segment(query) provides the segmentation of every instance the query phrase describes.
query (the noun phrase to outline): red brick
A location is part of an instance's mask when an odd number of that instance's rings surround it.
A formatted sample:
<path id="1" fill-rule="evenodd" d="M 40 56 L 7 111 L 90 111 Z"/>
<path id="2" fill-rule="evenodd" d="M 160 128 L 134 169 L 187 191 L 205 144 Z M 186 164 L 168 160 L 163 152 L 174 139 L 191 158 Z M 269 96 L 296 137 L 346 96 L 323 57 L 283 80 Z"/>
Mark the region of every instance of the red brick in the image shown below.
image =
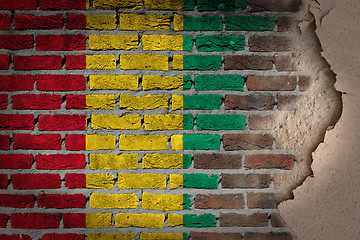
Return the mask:
<path id="1" fill-rule="evenodd" d="M 255 52 L 282 52 L 291 51 L 292 49 L 291 39 L 289 37 L 281 36 L 276 36 L 270 35 L 266 36 L 252 35 L 249 38 L 249 43 L 250 51 Z"/>
<path id="2" fill-rule="evenodd" d="M 245 234 L 244 240 L 292 240 L 293 238 L 291 233 L 287 232 L 276 232 L 262 233 L 254 232 L 250 232 Z"/>
<path id="3" fill-rule="evenodd" d="M 4 35 L 0 35 L 0 49 L 20 50 L 21 49 L 29 49 L 33 47 L 34 45 L 34 41 L 33 36 L 29 35 L 10 35 L 6 34 Z"/>
<path id="4" fill-rule="evenodd" d="M 296 80 L 296 76 L 248 76 L 246 84 L 249 91 L 294 91 L 296 87 L 297 82 Z"/>
<path id="5" fill-rule="evenodd" d="M 78 134 L 80 135 L 66 135 L 65 140 L 65 144 L 66 150 L 73 151 L 77 151 L 86 150 L 86 136 L 84 135 Z"/>
<path id="6" fill-rule="evenodd" d="M 70 188 L 68 189 L 86 188 L 86 174 L 68 173 L 65 176 L 65 187 Z"/>
<path id="7" fill-rule="evenodd" d="M 0 228 L 6 228 L 7 226 L 7 222 L 8 224 L 9 217 L 8 215 L 4 213 L 0 213 Z"/>
<path id="8" fill-rule="evenodd" d="M 295 12 L 299 10 L 301 1 L 299 0 L 284 1 L 274 0 L 247 0 L 249 6 L 250 4 L 251 10 L 252 11 L 265 11 L 280 12 L 284 12 L 288 11 L 291 12 Z"/>
<path id="9" fill-rule="evenodd" d="M 86 109 L 86 95 L 79 95 L 67 94 L 66 99 L 66 109 Z"/>
<path id="10" fill-rule="evenodd" d="M 0 207 L 22 208 L 33 208 L 34 206 L 35 199 L 34 195 L 20 195 L 4 194 L 0 194 Z"/>
<path id="11" fill-rule="evenodd" d="M 73 10 L 71 9 L 80 10 L 86 10 L 86 0 L 39 0 L 39 9 L 42 10 Z"/>
<path id="12" fill-rule="evenodd" d="M 251 115 L 248 119 L 248 125 L 250 130 L 271 130 L 275 123 L 275 120 L 274 115 L 263 115 L 265 116 L 259 115 Z"/>
<path id="13" fill-rule="evenodd" d="M 68 239 L 75 240 L 85 240 L 85 234 L 81 234 L 67 233 L 63 234 L 51 233 L 46 233 L 48 234 L 44 234 L 39 240 L 70 240 Z"/>
<path id="14" fill-rule="evenodd" d="M 12 1 L 6 0 L 0 0 L 0 10 L 35 10 L 37 7 L 37 1 L 35 0 L 26 0 L 28 1 L 20 0 L 10 0 Z"/>
<path id="15" fill-rule="evenodd" d="M 86 29 L 86 15 L 82 14 L 69 14 L 67 17 L 66 28 L 70 30 L 75 29 Z"/>
<path id="16" fill-rule="evenodd" d="M 36 38 L 36 50 L 41 51 L 67 51 L 82 50 L 86 50 L 86 36 L 84 35 L 38 35 Z"/>
<path id="17" fill-rule="evenodd" d="M 29 15 L 15 15 L 14 24 L 15 25 L 15 29 L 21 30 L 28 29 L 61 29 L 63 24 L 63 19 L 62 15 L 58 14 L 58 15 L 39 16 Z"/>
<path id="18" fill-rule="evenodd" d="M 271 180 L 271 176 L 267 174 L 222 174 L 222 179 L 221 183 L 223 188 L 255 188 L 259 189 L 263 188 L 267 188 L 270 186 Z"/>
<path id="19" fill-rule="evenodd" d="M 7 109 L 8 101 L 8 95 L 6 94 L 0 94 L 0 109 Z"/>
<path id="20" fill-rule="evenodd" d="M 85 228 L 86 226 L 86 217 L 85 213 L 64 213 L 63 216 L 63 220 L 64 228 Z"/>
<path id="21" fill-rule="evenodd" d="M 277 106 L 279 110 L 287 110 L 291 111 L 292 110 L 296 110 L 298 106 L 301 96 L 287 95 L 278 95 L 277 98 Z"/>
<path id="22" fill-rule="evenodd" d="M 278 31 L 281 32 L 287 32 L 285 31 L 295 32 L 299 31 L 299 25 L 298 27 L 299 21 L 295 19 L 292 17 L 279 17 L 276 23 L 278 27 Z"/>
<path id="23" fill-rule="evenodd" d="M 294 155 L 281 155 L 269 154 L 266 154 L 262 155 L 249 155 L 245 156 L 245 168 L 248 169 L 270 169 L 274 168 L 279 169 L 290 170 L 293 168 L 295 159 Z"/>
<path id="24" fill-rule="evenodd" d="M 247 198 L 248 209 L 249 208 L 253 208 L 270 209 L 274 209 L 276 208 L 279 201 L 273 193 L 248 193 Z"/>
<path id="25" fill-rule="evenodd" d="M 9 183 L 8 177 L 7 174 L 0 174 L 0 189 L 7 189 L 7 187 Z"/>
<path id="26" fill-rule="evenodd" d="M 0 70 L 5 70 L 9 69 L 10 57 L 10 55 L 4 54 L 0 54 Z"/>
<path id="27" fill-rule="evenodd" d="M 223 143 L 224 149 L 228 151 L 237 150 L 255 150 L 268 149 L 272 149 L 273 141 L 273 136 L 269 134 L 264 134 L 266 135 L 260 134 L 227 134 L 223 136 Z"/>
<path id="28" fill-rule="evenodd" d="M 246 215 L 248 214 L 228 213 L 220 213 L 220 226 L 223 227 L 264 227 L 268 225 L 268 214 L 264 213 L 257 213 Z"/>
<path id="29" fill-rule="evenodd" d="M 273 110 L 275 105 L 275 99 L 273 96 L 267 95 L 254 94 L 252 95 L 245 95 L 247 96 L 239 95 L 226 95 L 224 105 L 225 103 L 225 109 L 228 110 Z"/>
<path id="30" fill-rule="evenodd" d="M 47 55 L 43 56 L 14 56 L 14 69 L 17 70 L 60 70 L 62 67 L 62 57 L 57 55 Z"/>
<path id="31" fill-rule="evenodd" d="M 6 235 L 8 234 L 0 234 L 0 240 L 31 240 L 31 237 L 27 235 L 23 234 L 22 233 L 20 237 L 20 234 Z"/>
<path id="32" fill-rule="evenodd" d="M 0 150 L 9 150 L 10 148 L 10 139 L 9 135 L 0 135 Z"/>
<path id="33" fill-rule="evenodd" d="M 5 14 L 0 14 L 0 30 L 10 30 L 11 22 L 11 15 Z"/>
<path id="34" fill-rule="evenodd" d="M 210 154 L 196 154 L 194 157 L 194 168 L 199 169 L 237 169 L 241 168 L 242 164 L 242 155 L 226 155 L 214 153 Z"/>
<path id="35" fill-rule="evenodd" d="M 59 228 L 61 216 L 61 214 L 36 213 L 13 213 L 10 218 L 11 220 L 11 228 L 16 229 L 55 229 Z"/>
<path id="36" fill-rule="evenodd" d="M 195 208 L 204 209 L 243 209 L 244 207 L 244 199 L 242 194 L 211 194 L 207 195 L 201 194 L 197 194 L 195 200 Z"/>
<path id="37" fill-rule="evenodd" d="M 29 115 L 23 114 L 0 114 L 0 130 L 33 130 L 34 128 L 34 115 L 32 114 L 27 114 Z"/>
<path id="38" fill-rule="evenodd" d="M 191 232 L 191 239 L 194 240 L 240 240 L 241 238 L 241 233 L 225 233 L 207 232 Z"/>
<path id="39" fill-rule="evenodd" d="M 225 70 L 272 70 L 273 68 L 273 57 L 271 56 L 266 56 L 250 55 L 246 56 L 232 55 L 227 55 L 229 56 L 225 56 Z"/>
<path id="40" fill-rule="evenodd" d="M 289 56 L 277 56 L 276 58 L 275 56 L 274 62 L 275 66 L 278 71 L 297 71 L 298 69 L 294 58 Z"/>
<path id="41" fill-rule="evenodd" d="M 61 187 L 61 179 L 59 174 L 13 174 L 12 177 L 13 189 L 57 189 Z"/>
<path id="42" fill-rule="evenodd" d="M 67 155 L 60 154 L 44 155 L 38 154 L 40 155 L 36 155 L 36 168 L 38 169 L 55 170 L 76 169 L 84 169 L 86 165 L 86 163 L 85 154 L 65 154 Z"/>
<path id="43" fill-rule="evenodd" d="M 282 217 L 281 217 L 279 213 L 272 213 L 270 217 L 270 221 L 272 226 L 275 227 L 286 227 L 286 224 Z"/>
<path id="44" fill-rule="evenodd" d="M 14 134 L 14 149 L 39 150 L 61 150 L 62 139 L 60 134 L 44 134 L 40 135 L 22 134 Z"/>
<path id="45" fill-rule="evenodd" d="M 40 196 L 39 194 L 37 198 L 38 202 L 38 206 L 41 208 L 55 208 L 59 209 L 72 208 L 85 208 L 86 206 L 86 196 L 82 194 L 72 194 L 74 195 L 66 194 L 41 194 Z"/>
<path id="46" fill-rule="evenodd" d="M 13 105 L 13 109 L 24 110 L 30 109 L 35 110 L 46 110 L 61 109 L 62 99 L 61 95 L 39 94 L 40 95 L 32 94 L 20 94 L 18 95 L 13 95 L 12 98 Z"/>
<path id="47" fill-rule="evenodd" d="M 66 63 L 65 67 L 67 70 L 82 69 L 86 69 L 86 56 L 84 55 L 67 55 L 66 58 Z"/>
<path id="48" fill-rule="evenodd" d="M 29 169 L 32 167 L 33 163 L 33 156 L 30 154 L 0 154 L 0 169 Z"/>
<path id="49" fill-rule="evenodd" d="M 86 126 L 87 122 L 86 115 L 42 115 L 40 116 L 39 117 L 39 130 L 42 131 L 77 131 L 77 130 L 81 131 L 86 130 Z"/>
<path id="50" fill-rule="evenodd" d="M 37 89 L 40 91 L 82 91 L 86 90 L 86 78 L 82 75 L 37 75 L 36 78 Z"/>
<path id="51" fill-rule="evenodd" d="M 300 76 L 299 79 L 299 90 L 302 91 L 306 91 L 310 88 L 311 82 L 311 78 L 308 76 Z"/>
<path id="52" fill-rule="evenodd" d="M 34 86 L 34 77 L 31 75 L 0 75 L 0 91 L 32 91 Z"/>

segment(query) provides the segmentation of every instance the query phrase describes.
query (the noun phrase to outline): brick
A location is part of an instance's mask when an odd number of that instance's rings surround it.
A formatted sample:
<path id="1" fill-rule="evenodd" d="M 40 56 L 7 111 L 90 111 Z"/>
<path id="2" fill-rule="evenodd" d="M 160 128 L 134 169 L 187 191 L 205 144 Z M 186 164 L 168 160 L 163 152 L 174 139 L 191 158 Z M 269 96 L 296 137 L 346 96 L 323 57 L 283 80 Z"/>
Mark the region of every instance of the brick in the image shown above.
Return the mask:
<path id="1" fill-rule="evenodd" d="M 246 83 L 249 91 L 292 91 L 296 89 L 297 82 L 296 77 L 297 76 L 256 76 L 252 75 L 254 76 L 248 76 L 247 81 Z"/>
<path id="2" fill-rule="evenodd" d="M 36 150 L 61 150 L 62 139 L 60 134 L 44 134 L 40 135 L 22 134 L 14 134 L 14 149 Z"/>
<path id="3" fill-rule="evenodd" d="M 30 154 L 0 154 L 0 169 L 29 169 L 32 167 L 33 161 L 33 156 Z"/>
<path id="4" fill-rule="evenodd" d="M 276 20 L 276 18 L 272 16 L 227 16 L 226 19 L 226 30 L 235 31 L 272 31 L 274 28 Z"/>
<path id="5" fill-rule="evenodd" d="M 0 49 L 19 50 L 24 49 L 28 49 L 33 48 L 34 44 L 34 41 L 33 36 L 29 35 L 13 35 L 5 34 L 0 36 Z"/>
<path id="6" fill-rule="evenodd" d="M 257 188 L 255 189 L 267 188 L 270 186 L 271 180 L 272 180 L 270 175 L 264 174 L 222 174 L 222 187 L 225 188 Z"/>
<path id="7" fill-rule="evenodd" d="M 221 55 L 175 55 L 173 56 L 172 69 L 175 70 L 198 70 L 202 71 L 209 70 L 220 70 L 222 65 L 222 59 Z"/>
<path id="8" fill-rule="evenodd" d="M 165 189 L 166 187 L 166 174 L 154 174 L 150 173 L 138 174 L 133 174 L 119 173 L 118 176 L 118 188 L 121 189 Z"/>
<path id="9" fill-rule="evenodd" d="M 264 227 L 268 225 L 268 214 L 264 213 L 257 213 L 246 215 L 248 214 L 228 213 L 220 213 L 220 226 L 223 227 Z"/>
<path id="10" fill-rule="evenodd" d="M 192 50 L 193 40 L 193 36 L 189 35 L 170 35 L 160 34 L 162 35 L 156 34 L 158 35 L 143 35 L 142 38 L 142 42 L 143 50 L 146 51 L 157 51 L 161 50 L 174 51 L 190 51 Z"/>
<path id="11" fill-rule="evenodd" d="M 145 150 L 167 150 L 168 148 L 168 143 L 167 136 L 163 135 L 120 135 L 119 140 L 119 149 L 122 150 L 136 151 Z"/>
<path id="12" fill-rule="evenodd" d="M 0 228 L 6 228 L 8 223 L 9 217 L 8 215 L 4 213 L 0 213 Z M 0 240 L 2 236 L 0 234 Z"/>
<path id="13" fill-rule="evenodd" d="M 192 214 L 184 214 L 183 217 L 183 225 L 184 227 L 197 228 L 216 227 L 216 219 L 215 215 L 205 213 L 200 215 Z"/>
<path id="14" fill-rule="evenodd" d="M 90 34 L 89 37 L 89 49 L 92 50 L 135 50 L 137 49 L 139 44 L 138 35 L 124 35 L 126 34 L 120 35 L 96 35 Z"/>
<path id="15" fill-rule="evenodd" d="M 142 159 L 142 168 L 145 169 L 186 169 L 190 167 L 191 163 L 191 155 L 189 154 L 159 154 L 153 153 L 155 154 L 146 154 Z"/>
<path id="16" fill-rule="evenodd" d="M 62 67 L 62 57 L 57 55 L 46 55 L 42 56 L 14 56 L 14 69 L 17 70 L 60 70 Z"/>
<path id="17" fill-rule="evenodd" d="M 86 216 L 86 227 L 89 228 L 110 228 L 112 224 L 112 213 L 87 213 Z"/>
<path id="18" fill-rule="evenodd" d="M 10 148 L 10 136 L 8 135 L 0 135 L 0 150 L 9 150 Z"/>
<path id="19" fill-rule="evenodd" d="M 93 4 L 93 8 L 96 9 L 122 9 L 133 10 L 137 9 L 142 8 L 143 5 L 141 0 L 124 0 L 120 1 L 116 0 L 94 0 Z"/>
<path id="20" fill-rule="evenodd" d="M 0 30 L 10 30 L 11 24 L 11 15 L 5 14 L 0 14 Z"/>
<path id="21" fill-rule="evenodd" d="M 67 94 L 66 97 L 66 109 L 86 109 L 86 95 L 79 95 Z"/>
<path id="22" fill-rule="evenodd" d="M 166 240 L 179 240 L 188 239 L 188 237 L 187 233 L 151 233 L 143 232 L 141 233 L 140 234 L 140 239 L 143 240 L 161 239 Z"/>
<path id="23" fill-rule="evenodd" d="M 200 11 L 206 11 L 225 10 L 232 11 L 239 10 L 243 10 L 246 8 L 247 4 L 246 0 L 219 0 L 209 0 L 211 1 L 205 0 L 199 0 L 197 3 L 197 9 Z"/>
<path id="24" fill-rule="evenodd" d="M 248 0 L 248 4 L 251 8 L 251 11 L 265 11 L 280 12 L 284 12 L 288 11 L 291 12 L 295 12 L 299 10 L 301 1 L 300 0 L 288 1 L 267 0 L 266 0 Z"/>
<path id="25" fill-rule="evenodd" d="M 173 23 L 175 32 L 176 31 L 220 31 L 223 29 L 222 22 L 222 17 L 220 16 L 209 16 L 197 17 L 186 15 L 179 15 L 175 14 L 174 17 L 174 21 Z"/>
<path id="26" fill-rule="evenodd" d="M 132 213 L 119 213 L 115 215 L 114 219 L 115 223 L 115 227 L 120 228 L 127 228 L 132 227 L 145 228 L 162 229 L 165 221 L 165 215 L 163 214 L 152 214 L 144 213 L 140 214 Z"/>
<path id="27" fill-rule="evenodd" d="M 9 92 L 10 91 L 32 91 L 34 87 L 34 77 L 31 75 L 0 75 L 0 91 L 5 91 Z"/>
<path id="28" fill-rule="evenodd" d="M 9 183 L 8 177 L 7 174 L 0 174 L 0 189 L 7 189 L 7 187 Z"/>
<path id="29" fill-rule="evenodd" d="M 218 176 L 217 174 L 211 175 L 206 174 L 202 173 L 197 173 L 195 174 L 183 174 L 183 187 L 186 188 L 208 189 L 217 189 L 218 187 L 219 181 Z"/>
<path id="30" fill-rule="evenodd" d="M 8 95 L 6 94 L 0 94 L 0 109 L 7 109 L 8 103 Z"/>
<path id="31" fill-rule="evenodd" d="M 247 56 L 235 55 L 234 55 L 229 55 L 224 57 L 224 62 L 225 70 L 272 70 L 273 68 L 273 57 L 271 56 L 248 55 Z"/>
<path id="32" fill-rule="evenodd" d="M 293 168 L 295 159 L 294 155 L 281 155 L 265 154 L 263 155 L 249 155 L 245 157 L 245 168 L 248 169 L 269 169 L 274 168 L 279 169 L 290 170 Z"/>
<path id="33" fill-rule="evenodd" d="M 249 119 L 248 121 L 249 129 L 252 130 L 270 130 L 273 128 L 275 121 L 275 116 L 273 115 L 263 115 L 265 116 L 259 115 L 252 115 L 247 119 Z"/>
<path id="34" fill-rule="evenodd" d="M 87 55 L 86 58 L 86 69 L 90 69 L 109 70 L 116 70 L 116 60 L 115 55 Z"/>
<path id="35" fill-rule="evenodd" d="M 168 101 L 168 96 L 167 94 L 159 95 L 150 95 L 150 94 L 142 96 L 135 96 L 128 94 L 120 94 L 120 98 L 119 105 L 120 109 L 133 110 L 142 110 L 163 109 L 167 109 L 169 104 Z"/>
<path id="36" fill-rule="evenodd" d="M 87 15 L 85 24 L 86 24 L 85 28 L 91 30 L 115 30 L 117 27 L 117 20 L 116 15 Z M 136 35 L 136 41 L 138 37 Z"/>
<path id="37" fill-rule="evenodd" d="M 20 0 L 15 0 L 11 1 L 5 0 L 1 0 L 0 3 L 0 10 L 35 10 L 37 7 L 37 1 L 35 0 L 24 1 Z"/>
<path id="38" fill-rule="evenodd" d="M 13 109 L 24 110 L 30 109 L 33 110 L 48 110 L 61 109 L 62 99 L 61 95 L 39 94 L 40 95 L 32 94 L 19 94 L 17 95 L 13 95 L 12 97 Z"/>
<path id="39" fill-rule="evenodd" d="M 112 110 L 114 107 L 116 103 L 116 96 L 115 94 L 99 95 L 87 95 L 86 98 L 86 108 L 88 109 L 107 110 Z"/>
<path id="40" fill-rule="evenodd" d="M 133 90 L 133 91 L 138 89 L 139 77 L 136 75 L 90 75 L 89 78 L 90 90 Z"/>
<path id="41" fill-rule="evenodd" d="M 13 189 L 21 189 L 19 190 L 26 189 L 57 189 L 61 187 L 61 178 L 59 174 L 13 174 L 12 177 Z"/>
<path id="42" fill-rule="evenodd" d="M 86 69 L 86 56 L 84 55 L 66 55 L 66 60 L 65 69 L 69 70 L 80 69 Z"/>
<path id="43" fill-rule="evenodd" d="M 60 240 L 69 240 L 67 239 L 76 240 L 85 240 L 85 234 L 81 234 L 67 233 L 63 234 L 51 233 L 47 233 L 43 235 L 39 240 L 55 240 L 53 239 Z"/>
<path id="44" fill-rule="evenodd" d="M 34 115 L 30 114 L 26 115 L 27 114 L 0 114 L 0 130 L 33 130 L 34 128 Z"/>
<path id="45" fill-rule="evenodd" d="M 20 195 L 4 194 L 0 194 L 0 207 L 20 208 L 32 208 L 34 207 L 35 199 L 34 195 Z"/>
<path id="46" fill-rule="evenodd" d="M 123 116 L 115 115 L 108 115 L 106 114 L 102 115 L 98 115 L 92 114 L 91 117 L 91 125 L 92 129 L 103 129 L 124 130 L 139 130 L 141 127 L 141 116 L 137 114 L 135 115 L 121 115 Z"/>
<path id="47" fill-rule="evenodd" d="M 36 50 L 39 51 L 69 51 L 86 50 L 86 35 L 82 35 L 78 34 L 80 35 L 40 35 L 36 36 Z"/>
<path id="48" fill-rule="evenodd" d="M 274 60 L 275 66 L 278 72 L 279 71 L 297 71 L 298 69 L 297 65 L 295 61 L 296 61 L 294 57 L 286 56 L 276 56 Z"/>
<path id="49" fill-rule="evenodd" d="M 86 177 L 86 188 L 93 189 L 113 189 L 114 185 L 114 176 L 111 174 L 96 173 L 94 174 L 87 174 Z"/>
<path id="50" fill-rule="evenodd" d="M 181 76 L 172 76 L 174 77 L 167 76 L 145 75 L 143 75 L 142 80 L 142 87 L 144 91 L 151 90 L 189 90 L 191 87 L 191 77 L 187 75 Z"/>
<path id="51" fill-rule="evenodd" d="M 90 154 L 89 159 L 90 170 L 94 170 L 101 169 L 106 170 L 127 169 L 138 169 L 139 165 L 138 160 L 138 154 L 128 153 L 129 154 L 123 153 L 119 155 L 113 154 L 112 153 L 108 154 L 98 153 L 100 154 Z"/>
<path id="52" fill-rule="evenodd" d="M 241 233 L 229 233 L 223 232 L 225 233 L 209 232 L 191 232 L 191 236 L 193 240 L 219 240 L 217 239 L 226 240 L 237 240 L 241 239 Z"/>
<path id="53" fill-rule="evenodd" d="M 89 3 L 85 0 L 39 0 L 39 9 L 42 10 L 73 10 L 71 9 L 78 10 L 85 10 L 89 8 Z"/>
<path id="54" fill-rule="evenodd" d="M 115 135 L 105 134 L 92 134 L 90 135 L 86 135 L 86 150 L 108 150 L 115 149 L 116 141 L 116 137 Z"/>
<path id="55" fill-rule="evenodd" d="M 0 234 L 0 239 L 3 240 L 31 240 L 31 237 L 28 235 L 22 234 L 20 237 L 20 234 L 14 234 L 10 235 L 4 234 Z"/>
<path id="56" fill-rule="evenodd" d="M 61 214 L 36 213 L 12 213 L 10 216 L 11 224 L 11 228 L 16 229 L 55 229 L 59 228 L 61 216 Z"/>
<path id="57" fill-rule="evenodd" d="M 243 91 L 243 87 L 245 82 L 245 78 L 243 76 L 239 75 L 195 75 L 194 79 L 195 83 L 195 90 L 197 91 L 222 90 L 239 91 Z"/>
<path id="58" fill-rule="evenodd" d="M 50 208 L 62 209 L 71 208 L 85 208 L 86 206 L 86 196 L 82 194 L 42 194 L 37 196 L 37 199 L 38 207 L 47 209 Z"/>
<path id="59" fill-rule="evenodd" d="M 183 175 L 181 174 L 170 174 L 169 177 L 169 181 L 170 189 L 175 189 L 184 187 L 183 186 Z"/>
<path id="60" fill-rule="evenodd" d="M 170 30 L 170 17 L 166 15 L 152 14 L 143 15 L 137 14 L 126 13 L 122 13 L 121 12 L 119 22 L 120 20 L 120 29 L 123 30 Z"/>
<path id="61" fill-rule="evenodd" d="M 284 220 L 279 213 L 272 213 L 270 216 L 270 220 L 272 228 L 273 227 L 286 227 L 286 224 Z"/>
<path id="62" fill-rule="evenodd" d="M 143 191 L 142 200 L 142 208 L 145 209 L 157 210 L 164 211 L 177 210 L 181 210 L 185 209 L 190 210 L 191 206 L 190 199 L 191 196 L 186 194 L 152 194 L 144 192 Z"/>
<path id="63" fill-rule="evenodd" d="M 63 224 L 65 229 L 68 228 L 85 228 L 86 226 L 86 214 L 84 213 L 64 213 L 62 214 L 63 220 Z"/>
<path id="64" fill-rule="evenodd" d="M 80 169 L 84 169 L 86 165 L 86 159 L 85 154 L 57 154 L 45 155 L 40 154 L 36 155 L 36 169 L 55 170 Z"/>
<path id="65" fill-rule="evenodd" d="M 172 110 L 211 110 L 220 109 L 222 102 L 222 95 L 215 95 L 206 94 L 202 95 L 172 95 Z"/>
<path id="66" fill-rule="evenodd" d="M 269 134 L 227 134 L 223 136 L 223 144 L 225 151 L 242 150 L 255 150 L 268 149 L 272 149 L 273 141 L 273 136 Z"/>
<path id="67" fill-rule="evenodd" d="M 299 79 L 299 90 L 301 91 L 305 91 L 309 90 L 309 89 L 311 85 L 311 78 L 308 76 L 300 76 Z"/>
<path id="68" fill-rule="evenodd" d="M 39 118 L 39 130 L 42 131 L 81 131 L 86 130 L 86 115 L 40 115 Z"/>
<path id="69" fill-rule="evenodd" d="M 292 234 L 288 232 L 275 232 L 263 233 L 249 232 L 245 234 L 244 239 L 245 240 L 293 240 Z"/>
<path id="70" fill-rule="evenodd" d="M 86 188 L 86 174 L 68 173 L 65 176 L 65 187 L 70 188 L 68 189 Z"/>
<path id="71" fill-rule="evenodd" d="M 282 52 L 291 51 L 292 49 L 292 43 L 290 38 L 285 36 L 275 36 L 269 35 L 263 36 L 255 35 L 251 35 L 249 38 L 249 43 L 250 51 L 255 52 Z"/>
<path id="72" fill-rule="evenodd" d="M 149 54 L 139 54 L 125 55 L 121 54 L 120 57 L 120 69 L 127 70 L 153 70 L 164 71 L 168 71 L 168 56 L 164 55 L 154 55 L 151 53 L 147 53 Z"/>
<path id="73" fill-rule="evenodd" d="M 225 99 L 224 103 L 226 111 L 227 110 L 261 110 L 259 111 L 268 110 L 273 110 L 275 105 L 275 100 L 274 96 L 269 95 L 253 94 L 251 95 L 225 95 Z"/>
<path id="74" fill-rule="evenodd" d="M 300 28 L 298 27 L 299 21 L 291 17 L 278 17 L 277 21 L 276 23 L 278 27 L 278 31 L 280 32 L 284 32 L 288 31 L 291 32 L 295 32 L 299 31 Z"/>
<path id="75" fill-rule="evenodd" d="M 86 148 L 86 135 L 79 134 L 77 135 L 73 135 L 67 134 L 65 138 L 65 144 L 66 150 L 73 151 L 78 151 L 85 150 Z"/>
<path id="76" fill-rule="evenodd" d="M 246 49 L 244 48 L 245 42 L 245 36 L 243 35 L 199 35 L 196 39 L 196 47 L 199 52 L 205 52 L 226 51 L 240 51 Z"/>
<path id="77" fill-rule="evenodd" d="M 301 98 L 301 96 L 289 95 L 277 95 L 277 106 L 279 110 L 294 110 L 298 109 L 299 101 Z"/>
<path id="78" fill-rule="evenodd" d="M 197 194 L 195 198 L 195 208 L 202 209 L 243 209 L 244 207 L 244 198 L 242 194 L 206 194 L 208 195 L 201 194 Z"/>
<path id="79" fill-rule="evenodd" d="M 58 15 L 39 16 L 29 15 L 15 15 L 14 22 L 15 29 L 21 30 L 30 29 L 61 29 L 63 25 L 63 18 L 61 14 L 56 14 Z"/>
<path id="80" fill-rule="evenodd" d="M 190 114 L 184 114 L 186 115 L 178 114 L 167 114 L 163 115 L 145 115 L 144 118 L 144 123 L 145 129 L 146 131 L 167 130 L 192 130 L 193 128 L 193 116 Z"/>
<path id="81" fill-rule="evenodd" d="M 196 116 L 196 126 L 198 130 L 244 130 L 246 126 L 246 117 L 243 115 L 232 115 L 212 114 L 200 114 Z"/>
<path id="82" fill-rule="evenodd" d="M 270 209 L 274 209 L 276 208 L 279 201 L 275 195 L 274 193 L 248 193 L 247 198 L 247 200 L 248 208 L 252 209 L 253 208 Z"/>
<path id="83" fill-rule="evenodd" d="M 86 29 L 86 24 L 87 16 L 84 14 L 69 14 L 68 16 L 67 14 L 66 29 L 70 30 L 77 29 Z"/>
<path id="84" fill-rule="evenodd" d="M 176 1 L 168 0 L 145 0 L 144 3 L 145 9 L 150 10 L 192 10 L 194 9 L 195 1 L 193 0 Z"/>
<path id="85" fill-rule="evenodd" d="M 139 202 L 139 200 L 135 193 L 121 194 L 108 194 L 96 193 L 92 193 L 90 197 L 89 203 L 91 208 L 100 209 L 134 209 L 138 208 Z"/>
<path id="86" fill-rule="evenodd" d="M 10 59 L 10 55 L 2 54 L 0 54 L 0 70 L 7 70 L 9 69 Z"/>
<path id="87" fill-rule="evenodd" d="M 237 154 L 235 155 L 227 155 L 221 154 L 214 153 L 210 154 L 198 154 L 194 155 L 194 168 L 197 169 L 240 169 L 242 165 L 242 156 Z"/>

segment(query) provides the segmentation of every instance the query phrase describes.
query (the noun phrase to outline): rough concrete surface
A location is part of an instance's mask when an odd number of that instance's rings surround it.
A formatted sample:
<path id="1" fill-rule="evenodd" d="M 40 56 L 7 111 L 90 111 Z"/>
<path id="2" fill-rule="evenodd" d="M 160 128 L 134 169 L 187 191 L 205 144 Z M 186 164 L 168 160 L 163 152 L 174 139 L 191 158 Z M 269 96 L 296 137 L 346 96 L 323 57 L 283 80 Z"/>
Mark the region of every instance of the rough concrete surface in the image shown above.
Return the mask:
<path id="1" fill-rule="evenodd" d="M 360 50 L 357 46 L 360 32 L 360 18 L 359 14 L 360 4 L 358 0 L 315 0 L 310 3 L 310 12 L 314 15 L 316 24 L 316 33 L 320 41 L 322 49 L 322 54 L 336 75 L 335 88 L 342 93 L 343 104 L 341 117 L 332 130 L 326 132 L 324 142 L 319 145 L 313 153 L 313 161 L 311 168 L 313 175 L 305 180 L 302 185 L 293 191 L 294 199 L 283 202 L 279 205 L 280 212 L 288 226 L 292 229 L 299 239 L 304 240 L 314 239 L 319 240 L 324 239 L 328 240 L 337 239 L 359 239 L 360 235 L 360 210 L 358 202 L 360 195 L 360 180 L 359 176 L 360 168 L 359 158 L 360 152 L 360 141 L 359 124 L 360 110 L 358 106 L 360 98 L 360 87 L 358 67 L 360 62 Z"/>

